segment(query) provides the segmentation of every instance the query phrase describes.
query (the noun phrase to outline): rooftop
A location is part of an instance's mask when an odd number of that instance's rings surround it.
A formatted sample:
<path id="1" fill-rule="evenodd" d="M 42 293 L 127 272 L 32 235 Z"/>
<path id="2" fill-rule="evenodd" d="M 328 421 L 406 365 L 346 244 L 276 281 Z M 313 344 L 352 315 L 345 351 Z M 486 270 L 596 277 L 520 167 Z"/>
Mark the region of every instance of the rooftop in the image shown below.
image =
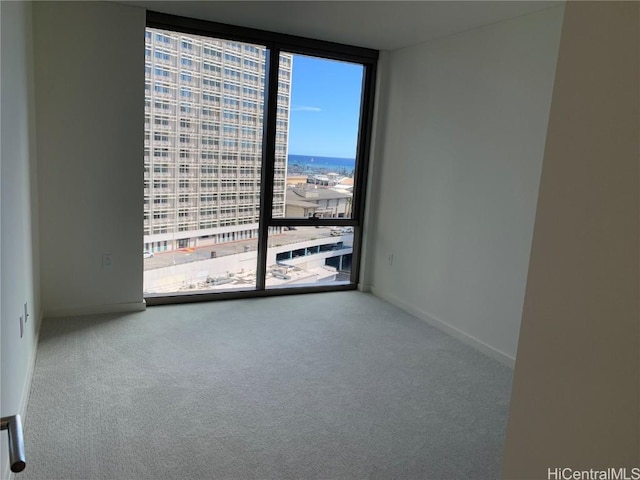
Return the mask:
<path id="1" fill-rule="evenodd" d="M 347 198 L 351 197 L 351 194 L 334 190 L 329 188 L 303 188 L 295 187 L 287 189 L 287 204 L 291 199 L 292 201 L 299 200 L 319 200 L 334 199 Z"/>

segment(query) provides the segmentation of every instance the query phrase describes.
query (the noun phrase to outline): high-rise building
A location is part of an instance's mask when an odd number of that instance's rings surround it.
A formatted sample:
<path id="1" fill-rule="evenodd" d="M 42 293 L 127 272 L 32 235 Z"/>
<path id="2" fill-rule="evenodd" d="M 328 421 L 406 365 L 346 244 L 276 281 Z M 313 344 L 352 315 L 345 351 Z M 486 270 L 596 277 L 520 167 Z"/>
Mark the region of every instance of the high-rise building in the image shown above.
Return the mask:
<path id="1" fill-rule="evenodd" d="M 145 249 L 154 252 L 205 245 L 257 237 L 259 220 L 266 49 L 260 46 L 154 29 L 146 29 L 145 65 L 144 236 Z M 284 216 L 292 54 L 281 54 L 278 92 L 273 209 L 273 217 Z"/>

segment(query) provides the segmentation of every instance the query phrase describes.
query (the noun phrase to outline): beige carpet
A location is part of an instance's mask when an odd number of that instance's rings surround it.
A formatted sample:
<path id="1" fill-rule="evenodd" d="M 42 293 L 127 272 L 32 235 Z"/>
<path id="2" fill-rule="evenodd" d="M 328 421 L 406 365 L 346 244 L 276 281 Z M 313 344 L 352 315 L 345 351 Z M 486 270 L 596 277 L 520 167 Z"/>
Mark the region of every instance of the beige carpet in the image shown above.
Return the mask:
<path id="1" fill-rule="evenodd" d="M 27 467 L 18 479 L 490 479 L 498 478 L 511 381 L 511 370 L 372 295 L 355 292 L 330 293 L 158 307 L 136 314 L 53 319 L 43 324 L 25 427 Z"/>

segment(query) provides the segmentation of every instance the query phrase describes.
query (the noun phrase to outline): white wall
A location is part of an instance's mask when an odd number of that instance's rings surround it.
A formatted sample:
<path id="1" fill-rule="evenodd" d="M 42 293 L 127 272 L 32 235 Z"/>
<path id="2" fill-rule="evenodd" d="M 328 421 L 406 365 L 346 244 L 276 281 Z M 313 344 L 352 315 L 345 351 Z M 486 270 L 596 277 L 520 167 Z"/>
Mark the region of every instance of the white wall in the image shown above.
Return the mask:
<path id="1" fill-rule="evenodd" d="M 539 180 L 558 47 L 563 8 L 557 7 L 428 43 L 391 52 L 386 58 L 387 108 L 377 136 L 371 208 L 376 216 L 367 230 L 372 237 L 368 259 L 371 264 L 365 279 L 375 294 L 471 342 L 509 364 L 515 358 Z"/>
<path id="2" fill-rule="evenodd" d="M 19 2 L 0 2 L 2 52 L 1 57 L 1 166 L 0 170 L 1 182 L 0 262 L 1 358 L 0 374 L 1 380 L 0 412 L 2 416 L 24 414 L 35 357 L 37 338 L 41 315 L 38 270 L 37 186 L 36 182 L 35 129 L 33 87 L 33 56 L 31 38 L 31 4 Z M 0 475 L 6 479 L 8 469 L 7 434 L 2 432 L 0 448 Z M 28 317 L 21 339 L 19 317 L 24 314 L 24 302 L 28 304 Z"/>
<path id="3" fill-rule="evenodd" d="M 142 292 L 144 65 L 145 9 L 110 3 L 84 2 L 39 2 L 34 5 L 35 61 L 40 193 L 42 285 L 42 298 L 45 316 L 133 309 L 144 306 Z M 102 269 L 102 253 L 113 254 L 113 268 L 106 270 Z"/>
<path id="4" fill-rule="evenodd" d="M 640 10 L 638 2 L 567 2 L 541 182 L 505 446 L 503 477 L 507 479 L 547 479 L 547 468 L 563 467 L 584 470 L 614 467 L 640 467 L 640 399 L 639 224 L 640 66 Z"/>

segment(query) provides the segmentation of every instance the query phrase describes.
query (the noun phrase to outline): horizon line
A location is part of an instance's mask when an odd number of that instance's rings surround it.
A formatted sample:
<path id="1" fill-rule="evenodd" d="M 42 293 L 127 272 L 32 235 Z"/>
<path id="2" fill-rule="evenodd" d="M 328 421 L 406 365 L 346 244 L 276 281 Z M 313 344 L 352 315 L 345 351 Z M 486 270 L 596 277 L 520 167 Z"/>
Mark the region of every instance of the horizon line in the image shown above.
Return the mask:
<path id="1" fill-rule="evenodd" d="M 340 156 L 338 157 L 322 155 L 301 154 L 293 153 L 288 153 L 287 156 L 293 155 L 298 156 L 302 156 L 318 158 L 332 158 L 337 159 L 354 160 L 355 162 L 356 157 L 344 157 Z"/>

